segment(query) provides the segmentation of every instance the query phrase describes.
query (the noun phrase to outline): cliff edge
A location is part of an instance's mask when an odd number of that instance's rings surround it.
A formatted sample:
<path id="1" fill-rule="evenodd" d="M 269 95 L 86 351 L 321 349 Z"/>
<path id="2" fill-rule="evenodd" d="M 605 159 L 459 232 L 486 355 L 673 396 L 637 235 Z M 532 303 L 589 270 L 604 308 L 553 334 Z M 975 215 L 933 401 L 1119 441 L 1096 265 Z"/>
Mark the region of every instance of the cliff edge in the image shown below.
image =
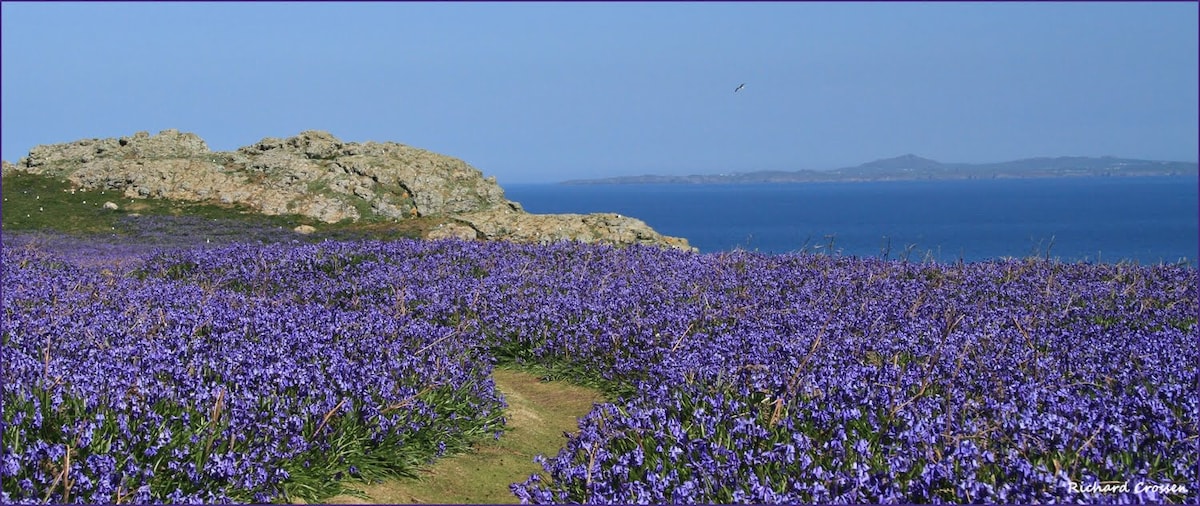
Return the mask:
<path id="1" fill-rule="evenodd" d="M 91 139 L 35 147 L 15 164 L 3 162 L 3 173 L 22 172 L 63 179 L 82 189 L 120 191 L 130 199 L 165 199 L 242 205 L 265 215 L 299 214 L 325 222 L 396 221 L 420 217 L 444 217 L 444 224 L 425 233 L 426 238 L 455 238 L 528 242 L 574 240 L 622 245 L 645 244 L 692 250 L 686 239 L 663 236 L 638 219 L 612 214 L 570 214 L 543 215 L 526 213 L 518 203 L 507 200 L 497 182 L 461 160 L 394 142 L 344 142 L 324 131 L 307 131 L 285 139 L 269 137 L 231 152 L 213 152 L 199 136 L 170 129 L 154 135 L 144 132 L 121 138 Z"/>

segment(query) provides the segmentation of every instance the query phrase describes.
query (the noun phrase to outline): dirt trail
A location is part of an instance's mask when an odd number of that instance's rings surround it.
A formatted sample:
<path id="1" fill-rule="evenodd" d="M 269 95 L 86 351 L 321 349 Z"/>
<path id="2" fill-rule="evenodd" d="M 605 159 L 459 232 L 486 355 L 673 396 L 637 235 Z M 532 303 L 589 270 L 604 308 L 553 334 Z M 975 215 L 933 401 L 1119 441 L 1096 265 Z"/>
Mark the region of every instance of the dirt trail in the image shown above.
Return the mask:
<path id="1" fill-rule="evenodd" d="M 367 493 L 368 500 L 345 495 L 332 498 L 325 502 L 332 504 L 493 504 L 518 502 L 509 490 L 509 484 L 525 481 L 530 475 L 541 471 L 541 466 L 532 462 L 535 455 L 555 456 L 565 441 L 563 433 L 577 431 L 577 420 L 592 409 L 593 403 L 602 402 L 602 396 L 596 391 L 562 382 L 543 382 L 535 375 L 510 370 L 496 369 L 493 376 L 497 387 L 504 395 L 508 404 L 506 412 L 507 430 L 499 441 L 489 439 L 478 444 L 474 452 L 440 459 L 418 479 L 399 479 L 371 485 L 355 484 L 351 486 Z"/>

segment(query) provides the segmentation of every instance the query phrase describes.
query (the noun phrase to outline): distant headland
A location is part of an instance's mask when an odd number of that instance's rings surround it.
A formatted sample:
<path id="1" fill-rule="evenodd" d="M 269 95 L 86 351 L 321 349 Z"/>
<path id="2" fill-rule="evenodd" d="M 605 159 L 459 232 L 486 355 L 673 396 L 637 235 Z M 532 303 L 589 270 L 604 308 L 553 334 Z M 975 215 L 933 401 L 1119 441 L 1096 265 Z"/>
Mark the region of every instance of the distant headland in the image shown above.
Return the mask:
<path id="1" fill-rule="evenodd" d="M 598 184 L 707 184 L 762 183 L 846 182 L 966 179 L 1029 178 L 1100 176 L 1197 176 L 1200 172 L 1198 162 L 1160 161 L 1110 157 L 1083 157 L 1075 156 L 1030 158 L 1006 162 L 977 164 L 961 163 L 945 163 L 910 154 L 897 157 L 873 161 L 856 166 L 830 170 L 758 171 L 740 173 L 676 176 L 650 175 L 568 180 L 561 183 L 575 185 Z"/>

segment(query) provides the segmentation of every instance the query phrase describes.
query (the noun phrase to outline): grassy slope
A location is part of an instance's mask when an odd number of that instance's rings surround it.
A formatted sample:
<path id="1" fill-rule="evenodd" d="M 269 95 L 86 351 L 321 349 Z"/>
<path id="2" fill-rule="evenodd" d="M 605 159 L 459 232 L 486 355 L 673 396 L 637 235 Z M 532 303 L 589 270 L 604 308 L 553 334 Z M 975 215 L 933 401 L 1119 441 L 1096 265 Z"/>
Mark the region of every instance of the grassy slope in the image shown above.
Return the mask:
<path id="1" fill-rule="evenodd" d="M 441 459 L 423 473 L 420 479 L 401 479 L 366 485 L 351 484 L 366 493 L 367 499 L 343 495 L 326 500 L 332 504 L 353 504 L 376 503 L 399 504 L 421 503 L 444 504 L 497 504 L 518 502 L 508 489 L 510 484 L 523 481 L 533 474 L 541 471 L 541 467 L 533 462 L 533 456 L 541 454 L 551 457 L 556 455 L 564 442 L 563 433 L 577 430 L 577 420 L 591 410 L 594 402 L 602 402 L 602 397 L 596 391 L 562 382 L 542 382 L 537 375 L 498 367 L 493 376 L 498 388 L 504 395 L 509 406 L 506 411 L 507 430 L 499 440 L 487 440 L 478 444 L 473 452 Z"/>
<path id="2" fill-rule="evenodd" d="M 398 222 L 365 220 L 355 223 L 327 224 L 313 218 L 297 215 L 266 216 L 243 206 L 172 201 L 161 199 L 131 199 L 114 190 L 73 190 L 69 182 L 43 176 L 19 173 L 4 176 L 1 183 L 4 202 L 0 205 L 3 231 L 38 231 L 51 230 L 76 235 L 122 233 L 121 218 L 133 215 L 195 216 L 216 220 L 236 220 L 270 228 L 281 227 L 289 230 L 301 225 L 311 225 L 319 231 L 310 238 L 349 239 L 375 238 L 387 239 L 420 237 L 426 231 L 445 221 L 440 218 L 417 218 Z M 117 211 L 103 208 L 105 201 L 119 205 Z"/>
<path id="3" fill-rule="evenodd" d="M 297 216 L 271 217 L 251 213 L 248 209 L 222 205 L 177 202 L 157 199 L 130 199 L 121 192 L 112 190 L 87 191 L 79 189 L 73 190 L 70 183 L 52 178 L 28 174 L 14 174 L 3 176 L 3 229 L 8 230 L 54 230 L 71 234 L 104 233 L 113 231 L 120 218 L 131 214 L 154 215 L 190 215 L 211 218 L 235 219 L 258 222 L 264 225 L 296 227 L 301 224 L 316 225 L 315 220 Z M 118 211 L 103 208 L 104 202 L 112 202 L 118 205 Z"/>

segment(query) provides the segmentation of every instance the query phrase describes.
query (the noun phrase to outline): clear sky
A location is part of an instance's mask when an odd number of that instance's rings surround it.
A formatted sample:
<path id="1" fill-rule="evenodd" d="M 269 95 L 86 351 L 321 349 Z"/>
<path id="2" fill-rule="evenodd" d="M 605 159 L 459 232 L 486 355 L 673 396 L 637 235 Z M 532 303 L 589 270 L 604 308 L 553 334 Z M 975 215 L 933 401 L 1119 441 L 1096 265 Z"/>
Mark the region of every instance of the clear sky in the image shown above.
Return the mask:
<path id="1" fill-rule="evenodd" d="M 326 130 L 345 141 L 396 141 L 464 159 L 502 184 L 639 174 L 680 174 L 836 168 L 911 153 L 945 162 L 995 162 L 1035 156 L 1103 156 L 1195 161 L 1198 153 L 1198 3 L 725 3 L 689 2 L 643 3 L 2 3 L 2 70 L 2 158 L 14 161 L 36 145 L 175 128 L 200 135 L 213 150 L 232 150 L 267 137 L 287 137 L 309 129 Z"/>

